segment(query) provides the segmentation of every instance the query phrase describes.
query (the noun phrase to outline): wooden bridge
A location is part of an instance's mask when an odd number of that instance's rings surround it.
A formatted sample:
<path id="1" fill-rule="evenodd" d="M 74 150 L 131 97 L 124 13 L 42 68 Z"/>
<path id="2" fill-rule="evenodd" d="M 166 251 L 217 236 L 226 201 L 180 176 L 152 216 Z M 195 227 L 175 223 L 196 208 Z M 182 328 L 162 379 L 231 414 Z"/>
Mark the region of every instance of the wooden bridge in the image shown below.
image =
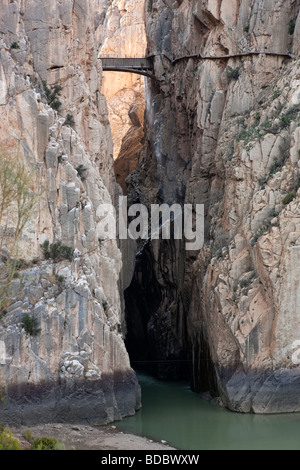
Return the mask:
<path id="1" fill-rule="evenodd" d="M 103 71 L 117 71 L 122 72 L 133 73 L 145 76 L 151 78 L 155 78 L 154 74 L 153 59 L 152 57 L 142 58 L 104 58 L 98 57 L 102 62 Z"/>

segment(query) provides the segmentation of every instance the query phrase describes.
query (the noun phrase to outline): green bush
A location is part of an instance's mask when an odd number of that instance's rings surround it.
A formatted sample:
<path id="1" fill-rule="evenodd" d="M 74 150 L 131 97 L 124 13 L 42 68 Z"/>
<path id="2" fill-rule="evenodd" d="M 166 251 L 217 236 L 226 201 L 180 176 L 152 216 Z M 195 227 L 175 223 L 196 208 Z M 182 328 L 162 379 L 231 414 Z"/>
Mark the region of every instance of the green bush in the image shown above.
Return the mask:
<path id="1" fill-rule="evenodd" d="M 31 445 L 30 450 L 47 450 L 45 451 L 52 450 L 65 450 L 65 446 L 57 441 L 57 439 L 53 438 L 46 437 L 42 437 L 34 440 Z"/>
<path id="2" fill-rule="evenodd" d="M 63 124 L 68 125 L 71 127 L 73 127 L 75 125 L 75 121 L 73 115 L 71 114 L 67 114 L 65 121 L 65 123 Z"/>
<path id="3" fill-rule="evenodd" d="M 0 450 L 22 450 L 22 449 L 18 440 L 14 438 L 12 433 L 8 428 L 4 427 L 1 424 L 0 429 Z"/>
<path id="4" fill-rule="evenodd" d="M 255 114 L 254 118 L 257 124 L 258 124 L 261 118 L 261 115 L 259 111 L 258 110 Z"/>
<path id="5" fill-rule="evenodd" d="M 82 181 L 85 181 L 85 172 L 87 171 L 87 167 L 86 169 L 82 164 L 80 165 L 76 168 L 76 170 L 77 172 Z"/>
<path id="6" fill-rule="evenodd" d="M 38 321 L 35 317 L 28 315 L 30 314 L 25 314 L 22 319 L 21 326 L 25 329 L 26 333 L 30 335 L 31 336 L 36 336 L 40 333 L 41 329 L 39 328 L 38 327 Z"/>
<path id="7" fill-rule="evenodd" d="M 300 110 L 299 105 L 294 105 L 286 111 L 284 115 L 282 117 L 280 123 L 281 128 L 285 128 L 289 127 L 290 123 L 296 118 Z"/>
<path id="8" fill-rule="evenodd" d="M 256 126 L 251 126 L 248 128 L 243 129 L 237 136 L 236 139 L 237 142 L 244 141 L 244 142 L 246 145 L 253 140 L 261 137 L 261 134 L 259 128 Z"/>
<path id="9" fill-rule="evenodd" d="M 273 163 L 270 169 L 270 177 L 274 176 L 277 173 L 281 171 L 283 166 L 283 162 L 279 162 L 279 161 L 276 157 L 273 161 Z"/>
<path id="10" fill-rule="evenodd" d="M 281 97 L 282 91 L 280 90 L 275 90 L 273 95 L 273 99 L 277 99 L 280 95 Z"/>
<path id="11" fill-rule="evenodd" d="M 234 81 L 238 80 L 238 79 L 240 75 L 240 69 L 239 67 L 234 69 L 232 67 L 228 66 L 226 70 L 227 77 L 230 82 L 234 80 Z"/>
<path id="12" fill-rule="evenodd" d="M 62 88 L 61 86 L 56 84 L 52 86 L 49 88 L 46 81 L 45 80 L 41 83 L 43 83 L 44 90 L 47 100 L 48 103 L 54 110 L 58 111 L 62 104 L 60 100 L 58 98 L 61 94 Z"/>
<path id="13" fill-rule="evenodd" d="M 267 119 L 263 124 L 263 128 L 266 130 L 270 129 L 270 128 L 272 125 L 272 121 L 269 119 Z"/>
<path id="14" fill-rule="evenodd" d="M 63 246 L 61 241 L 55 242 L 57 243 L 50 244 L 49 240 L 46 240 L 41 246 L 45 260 L 52 259 L 55 261 L 59 261 L 65 259 L 71 261 L 73 256 L 73 249 L 70 247 L 64 245 Z"/>
<path id="15" fill-rule="evenodd" d="M 289 34 L 292 35 L 294 34 L 296 23 L 296 19 L 291 19 L 289 22 Z"/>
<path id="16" fill-rule="evenodd" d="M 282 203 L 285 205 L 287 205 L 291 203 L 296 197 L 296 193 L 292 193 L 288 194 L 283 200 Z"/>
<path id="17" fill-rule="evenodd" d="M 34 438 L 32 432 L 29 430 L 27 430 L 22 433 L 23 440 L 24 439 L 31 444 L 34 442 Z"/>
<path id="18" fill-rule="evenodd" d="M 13 49 L 20 49 L 20 47 L 18 43 L 16 42 L 14 42 L 12 43 L 10 48 Z"/>

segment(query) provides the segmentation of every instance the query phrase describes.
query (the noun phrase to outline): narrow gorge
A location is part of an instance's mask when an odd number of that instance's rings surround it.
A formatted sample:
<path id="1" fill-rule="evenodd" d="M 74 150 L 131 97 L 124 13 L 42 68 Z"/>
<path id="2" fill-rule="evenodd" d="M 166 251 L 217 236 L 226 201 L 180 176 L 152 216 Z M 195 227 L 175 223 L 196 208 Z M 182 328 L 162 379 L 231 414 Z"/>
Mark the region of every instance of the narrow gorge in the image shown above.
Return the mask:
<path id="1" fill-rule="evenodd" d="M 205 204 L 205 244 L 199 253 L 185 250 L 181 240 L 154 240 L 139 251 L 133 282 L 125 294 L 127 305 L 128 349 L 135 359 L 149 360 L 156 364 L 154 373 L 161 378 L 170 379 L 188 377 L 195 392 L 208 392 L 220 404 L 234 411 L 246 413 L 278 413 L 299 411 L 299 365 L 293 358 L 299 335 L 299 202 L 299 73 L 297 57 L 299 44 L 299 2 L 237 1 L 206 1 L 187 2 L 155 1 L 147 5 L 146 22 L 149 55 L 154 57 L 156 81 L 151 81 L 150 95 L 145 124 L 146 143 L 137 168 L 128 178 L 129 203 Z"/>
<path id="2" fill-rule="evenodd" d="M 193 391 L 234 412 L 261 414 L 300 412 L 299 346 L 300 342 L 300 223 L 299 219 L 300 173 L 300 29 L 299 0 L 54 0 L 4 0 L 0 17 L 0 288 L 0 422 L 30 425 L 51 422 L 105 424 L 136 414 L 143 402 L 136 371 L 143 370 L 164 381 L 186 380 Z M 149 211 L 152 205 L 204 205 L 204 245 L 199 251 L 186 250 L 186 239 L 110 239 L 101 230 L 101 205 L 118 205 L 119 196 L 127 196 L 128 207 L 142 203 Z M 153 78 L 103 70 L 102 58 L 149 58 L 153 61 Z M 20 172 L 21 182 L 11 177 Z M 10 198 L 8 188 L 13 188 L 15 196 Z"/>

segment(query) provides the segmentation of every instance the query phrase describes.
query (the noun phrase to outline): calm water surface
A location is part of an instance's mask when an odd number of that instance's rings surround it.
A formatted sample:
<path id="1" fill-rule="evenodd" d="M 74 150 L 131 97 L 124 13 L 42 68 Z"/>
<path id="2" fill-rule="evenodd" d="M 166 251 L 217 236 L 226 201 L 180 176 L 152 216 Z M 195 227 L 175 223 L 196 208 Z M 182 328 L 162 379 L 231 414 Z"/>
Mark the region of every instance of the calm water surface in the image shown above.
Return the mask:
<path id="1" fill-rule="evenodd" d="M 126 418 L 121 422 L 116 424 L 119 429 L 150 438 L 157 441 L 164 440 L 176 448 L 184 450 L 276 450 L 300 450 L 300 414 L 274 415 L 268 416 L 246 415 L 236 414 L 217 407 L 201 399 L 197 394 L 193 393 L 185 383 L 171 382 L 172 383 L 161 382 L 149 376 L 139 374 L 139 380 L 142 388 L 143 408 L 133 417 Z"/>

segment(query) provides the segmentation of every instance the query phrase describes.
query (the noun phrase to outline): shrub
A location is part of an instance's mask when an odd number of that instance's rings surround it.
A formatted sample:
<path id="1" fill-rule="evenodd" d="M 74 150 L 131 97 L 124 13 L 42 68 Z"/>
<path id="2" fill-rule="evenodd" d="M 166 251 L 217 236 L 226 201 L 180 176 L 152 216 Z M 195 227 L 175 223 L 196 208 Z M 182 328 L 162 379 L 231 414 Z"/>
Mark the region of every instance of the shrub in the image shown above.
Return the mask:
<path id="1" fill-rule="evenodd" d="M 257 124 L 258 123 L 259 123 L 261 117 L 260 112 L 257 111 L 255 114 L 254 118 Z"/>
<path id="2" fill-rule="evenodd" d="M 27 430 L 22 433 L 23 440 L 24 438 L 27 442 L 32 443 L 34 442 L 34 437 L 31 431 L 29 430 Z"/>
<path id="3" fill-rule="evenodd" d="M 10 49 L 20 49 L 20 47 L 18 43 L 17 42 L 13 42 L 11 45 Z"/>
<path id="4" fill-rule="evenodd" d="M 48 104 L 55 110 L 58 111 L 61 106 L 61 102 L 58 98 L 61 94 L 62 88 L 61 86 L 56 84 L 52 86 L 49 88 L 46 81 L 45 80 L 41 83 L 43 83 L 44 90 L 47 100 Z"/>
<path id="5" fill-rule="evenodd" d="M 294 119 L 295 119 L 300 110 L 299 105 L 294 105 L 285 112 L 281 119 L 280 124 L 282 128 L 287 128 L 293 120 Z"/>
<path id="6" fill-rule="evenodd" d="M 42 249 L 45 259 L 50 259 L 51 255 L 50 257 L 50 252 L 49 250 L 50 244 L 49 240 L 45 240 L 43 244 L 41 245 L 40 245 Z"/>
<path id="7" fill-rule="evenodd" d="M 28 315 L 30 314 L 25 314 L 22 319 L 21 326 L 25 329 L 26 333 L 30 335 L 31 336 L 36 336 L 40 333 L 41 329 L 39 328 L 38 327 L 38 321 L 35 317 Z"/>
<path id="8" fill-rule="evenodd" d="M 73 115 L 68 113 L 65 120 L 65 125 L 70 125 L 68 126 L 73 127 L 75 124 L 74 116 Z"/>
<path id="9" fill-rule="evenodd" d="M 281 119 L 280 123 L 283 128 L 287 128 L 289 126 L 293 119 L 292 116 L 288 115 L 284 115 Z"/>
<path id="10" fill-rule="evenodd" d="M 85 181 L 85 172 L 87 171 L 87 167 L 86 169 L 82 164 L 80 165 L 76 168 L 76 170 L 77 172 L 82 181 Z"/>
<path id="11" fill-rule="evenodd" d="M 1 424 L 0 429 L 0 450 L 22 450 L 22 449 L 18 440 L 14 438 L 12 433 L 8 428 L 4 427 Z"/>
<path id="12" fill-rule="evenodd" d="M 240 75 L 240 69 L 239 67 L 234 69 L 232 67 L 228 66 L 226 70 L 227 77 L 230 82 L 234 80 L 234 81 L 238 80 L 238 79 Z"/>
<path id="13" fill-rule="evenodd" d="M 46 437 L 42 437 L 34 440 L 31 445 L 30 450 L 47 450 L 45 451 L 54 450 L 65 450 L 65 446 L 57 441 L 57 439 L 53 438 Z"/>
<path id="14" fill-rule="evenodd" d="M 288 194 L 283 200 L 282 203 L 285 205 L 287 205 L 291 203 L 296 197 L 296 193 L 292 193 Z"/>
<path id="15" fill-rule="evenodd" d="M 273 95 L 273 99 L 277 99 L 282 93 L 282 91 L 280 90 L 275 90 L 274 94 Z"/>
<path id="16" fill-rule="evenodd" d="M 292 35 L 294 34 L 296 23 L 296 19 L 294 18 L 295 19 L 291 19 L 289 22 L 289 34 Z"/>
<path id="17" fill-rule="evenodd" d="M 13 260 L 14 267 L 16 270 L 20 270 L 27 265 L 26 264 L 26 263 L 24 259 L 16 259 L 18 260 Z"/>
<path id="18" fill-rule="evenodd" d="M 244 142 L 246 145 L 253 140 L 262 136 L 261 135 L 259 128 L 256 127 L 256 126 L 252 126 L 243 130 L 237 135 L 236 140 L 237 142 L 244 141 Z"/>
<path id="19" fill-rule="evenodd" d="M 18 254 L 18 244 L 23 229 L 30 218 L 37 200 L 37 193 L 34 182 L 35 180 L 33 173 L 24 163 L 23 159 L 15 147 L 1 144 L 0 147 L 0 202 L 1 248 L 6 247 L 5 256 L 1 255 L 0 272 L 0 312 L 7 301 L 7 291 L 14 277 L 15 272 L 18 268 L 22 260 L 17 260 Z M 4 255 L 4 249 L 1 253 Z"/>
<path id="20" fill-rule="evenodd" d="M 49 240 L 45 240 L 45 241 L 41 246 L 45 260 L 52 259 L 55 261 L 59 261 L 65 259 L 71 261 L 73 256 L 73 249 L 70 247 L 64 245 L 63 246 L 61 241 L 55 242 L 57 243 L 50 244 Z"/>
<path id="21" fill-rule="evenodd" d="M 266 120 L 263 124 L 264 129 L 266 130 L 270 129 L 271 125 L 272 127 L 272 122 L 269 118 L 268 120 Z"/>
<path id="22" fill-rule="evenodd" d="M 282 163 L 277 160 L 279 159 L 274 159 L 273 163 L 270 169 L 270 177 L 274 176 L 277 173 L 281 171 L 283 165 Z"/>

